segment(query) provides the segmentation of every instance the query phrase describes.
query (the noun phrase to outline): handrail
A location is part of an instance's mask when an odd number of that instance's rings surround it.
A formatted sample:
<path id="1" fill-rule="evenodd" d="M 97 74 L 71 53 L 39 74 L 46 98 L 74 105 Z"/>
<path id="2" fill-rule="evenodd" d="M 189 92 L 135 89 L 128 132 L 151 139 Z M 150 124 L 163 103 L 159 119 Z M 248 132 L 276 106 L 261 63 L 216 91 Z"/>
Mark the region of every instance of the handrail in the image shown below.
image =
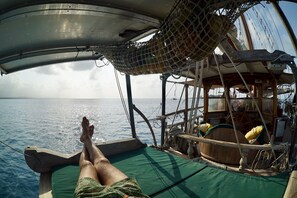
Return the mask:
<path id="1" fill-rule="evenodd" d="M 247 144 L 239 143 L 239 144 L 232 142 L 222 141 L 210 139 L 199 137 L 193 135 L 185 134 L 179 134 L 178 137 L 189 140 L 194 141 L 202 142 L 204 143 L 208 143 L 216 145 L 229 147 L 234 148 L 238 148 L 238 144 L 242 149 L 257 150 L 269 150 L 273 149 L 271 148 L 272 146 L 274 150 L 278 150 L 282 151 L 288 149 L 289 144 L 276 145 L 272 145 L 268 144 L 260 145 Z"/>
<path id="2" fill-rule="evenodd" d="M 182 109 L 177 111 L 176 112 L 168 113 L 164 115 L 166 117 L 177 114 L 183 113 L 187 110 L 186 109 Z M 194 109 L 196 108 L 188 108 L 187 111 Z M 202 107 L 204 106 L 200 106 L 200 107 L 197 108 L 199 109 L 204 108 Z"/>
<path id="3" fill-rule="evenodd" d="M 157 144 L 154 132 L 150 123 L 149 122 L 149 121 L 143 113 L 133 104 L 133 108 L 144 120 L 147 124 L 153 137 L 154 145 L 155 146 L 157 146 Z"/>

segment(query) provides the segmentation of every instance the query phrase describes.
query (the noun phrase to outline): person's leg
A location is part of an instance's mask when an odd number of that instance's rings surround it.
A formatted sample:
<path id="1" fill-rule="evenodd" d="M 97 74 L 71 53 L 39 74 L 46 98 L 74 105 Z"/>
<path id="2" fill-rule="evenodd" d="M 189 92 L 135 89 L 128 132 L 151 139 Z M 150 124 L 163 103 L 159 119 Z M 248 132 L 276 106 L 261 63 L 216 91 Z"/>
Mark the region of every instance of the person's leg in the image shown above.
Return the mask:
<path id="1" fill-rule="evenodd" d="M 80 172 L 79 179 L 87 177 L 91 178 L 99 182 L 96 169 L 95 168 L 91 161 L 89 160 L 88 155 L 88 154 L 85 147 L 84 147 L 81 154 L 79 164 L 80 168 Z"/>
<path id="2" fill-rule="evenodd" d="M 96 170 L 98 177 L 99 180 L 102 185 L 110 185 L 114 184 L 114 183 L 124 179 L 128 177 L 127 176 L 111 164 L 109 161 L 99 149 L 96 145 L 94 145 L 89 134 L 93 134 L 93 128 L 89 127 L 89 121 L 84 116 L 82 123 L 83 133 L 80 139 L 84 144 L 85 147 L 88 152 L 90 160 L 93 164 Z"/>

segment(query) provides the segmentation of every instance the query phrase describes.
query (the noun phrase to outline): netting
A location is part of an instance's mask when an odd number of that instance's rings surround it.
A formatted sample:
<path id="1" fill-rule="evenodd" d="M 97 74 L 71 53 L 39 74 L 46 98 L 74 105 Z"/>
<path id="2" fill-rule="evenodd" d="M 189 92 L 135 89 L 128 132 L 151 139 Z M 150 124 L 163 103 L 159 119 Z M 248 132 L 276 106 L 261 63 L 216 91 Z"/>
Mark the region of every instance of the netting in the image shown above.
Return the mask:
<path id="1" fill-rule="evenodd" d="M 242 13 L 257 3 L 259 1 L 237 0 L 178 0 L 175 4 L 169 16 L 164 21 L 156 34 L 149 41 L 140 43 L 128 43 L 110 46 L 99 46 L 94 50 L 103 54 L 114 66 L 118 70 L 124 73 L 133 75 L 171 72 L 185 68 L 190 63 L 194 61 L 198 61 L 211 54 L 216 47 L 223 39 L 234 22 Z"/>

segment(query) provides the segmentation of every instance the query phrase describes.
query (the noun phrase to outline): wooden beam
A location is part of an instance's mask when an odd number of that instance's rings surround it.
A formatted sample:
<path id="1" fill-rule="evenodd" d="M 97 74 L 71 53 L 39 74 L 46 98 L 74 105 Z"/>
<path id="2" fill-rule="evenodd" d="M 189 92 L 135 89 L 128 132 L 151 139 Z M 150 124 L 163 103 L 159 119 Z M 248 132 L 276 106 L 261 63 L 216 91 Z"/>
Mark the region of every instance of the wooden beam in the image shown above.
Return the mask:
<path id="1" fill-rule="evenodd" d="M 29 167 L 34 171 L 40 173 L 45 173 L 51 171 L 54 166 L 74 164 L 78 164 L 80 156 L 81 151 L 71 154 L 65 154 L 42 148 L 39 148 L 35 146 L 31 146 L 26 148 L 24 152 L 26 162 Z M 129 138 L 125 139 L 112 141 L 108 141 L 107 143 L 98 144 L 97 146 L 102 152 L 106 157 L 113 155 L 138 149 L 146 146 L 145 144 L 141 143 L 138 139 L 134 138 Z"/>

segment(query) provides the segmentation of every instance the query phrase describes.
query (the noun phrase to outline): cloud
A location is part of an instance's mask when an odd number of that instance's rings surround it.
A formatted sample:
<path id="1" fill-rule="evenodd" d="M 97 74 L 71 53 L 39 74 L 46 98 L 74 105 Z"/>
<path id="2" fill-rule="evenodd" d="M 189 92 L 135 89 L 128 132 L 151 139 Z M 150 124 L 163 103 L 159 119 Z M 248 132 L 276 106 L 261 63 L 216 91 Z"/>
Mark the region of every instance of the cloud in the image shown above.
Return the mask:
<path id="1" fill-rule="evenodd" d="M 63 70 L 56 65 L 48 65 L 50 66 L 45 66 L 39 67 L 35 69 L 35 72 L 39 74 L 52 75 L 57 75 L 61 73 L 62 71 Z"/>
<path id="2" fill-rule="evenodd" d="M 0 97 L 4 98 L 7 97 L 39 97 L 42 89 L 41 85 L 43 85 L 37 83 L 33 85 L 27 80 L 26 79 L 26 75 L 31 72 L 26 71 L 22 73 L 19 72 L 7 75 L 0 77 L 0 86 L 1 88 Z"/>
<path id="3" fill-rule="evenodd" d="M 75 71 L 85 71 L 92 70 L 95 66 L 95 62 L 93 61 L 81 61 L 77 62 L 71 62 L 70 66 L 69 64 L 69 68 L 70 68 Z"/>
<path id="4" fill-rule="evenodd" d="M 160 79 L 160 74 L 150 74 L 152 75 L 133 76 L 131 78 L 131 83 L 133 91 L 133 96 L 136 98 L 160 98 L 161 96 L 161 85 L 162 83 Z"/>
<path id="5" fill-rule="evenodd" d="M 95 66 L 95 65 L 94 61 L 81 61 L 77 62 L 71 62 L 55 64 L 39 67 L 37 67 L 34 71 L 39 74 L 52 75 L 59 75 L 65 72 L 74 71 L 87 71 L 92 70 Z"/>
<path id="6" fill-rule="evenodd" d="M 49 98 L 118 98 L 119 95 L 113 67 L 111 64 L 107 66 L 99 68 L 97 67 L 92 67 L 86 62 L 81 63 L 86 65 L 86 67 L 90 66 L 88 70 L 72 70 L 72 63 L 66 63 L 47 66 L 34 69 L 25 70 L 0 77 L 0 86 L 1 88 L 0 97 L 26 97 Z M 131 81 L 133 96 L 135 98 L 161 98 L 161 82 L 159 78 L 160 74 L 155 75 L 131 76 Z M 125 75 L 118 74 L 118 76 L 124 97 L 126 97 L 126 90 Z"/>

